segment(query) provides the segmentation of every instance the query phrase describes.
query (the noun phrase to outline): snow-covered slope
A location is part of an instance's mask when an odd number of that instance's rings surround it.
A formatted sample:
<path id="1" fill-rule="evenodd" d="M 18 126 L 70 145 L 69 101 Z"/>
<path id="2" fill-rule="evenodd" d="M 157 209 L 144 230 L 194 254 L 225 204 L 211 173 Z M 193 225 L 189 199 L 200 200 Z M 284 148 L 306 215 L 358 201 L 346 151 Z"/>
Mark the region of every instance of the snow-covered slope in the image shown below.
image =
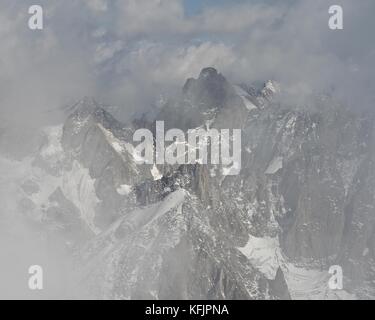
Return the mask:
<path id="1" fill-rule="evenodd" d="M 374 297 L 375 257 L 374 191 L 375 187 L 374 160 L 375 153 L 374 118 L 364 114 L 356 114 L 338 105 L 331 98 L 317 98 L 313 107 L 307 110 L 286 106 L 276 101 L 281 87 L 271 80 L 258 89 L 249 85 L 233 86 L 213 68 L 205 68 L 197 79 L 188 79 L 180 96 L 162 105 L 151 122 L 143 118 L 126 125 L 121 123 L 93 100 L 86 98 L 69 108 L 71 113 L 63 125 L 42 128 L 38 148 L 26 154 L 17 153 L 17 157 L 5 153 L 0 156 L 0 189 L 2 197 L 1 224 L 10 230 L 15 217 L 36 226 L 43 237 L 60 237 L 79 267 L 79 280 L 95 298 L 145 299 L 346 299 Z M 237 176 L 224 176 L 225 169 L 219 165 L 139 165 L 133 157 L 132 136 L 137 128 L 155 129 L 153 120 L 165 120 L 166 128 L 231 128 L 242 129 L 242 169 Z M 341 265 L 344 272 L 344 290 L 334 292 L 328 288 L 329 265 Z M 0 148 L 6 146 L 0 131 Z"/>
<path id="2" fill-rule="evenodd" d="M 245 247 L 239 249 L 251 262 L 254 266 L 258 270 L 271 280 L 275 279 L 279 267 L 283 272 L 284 276 L 292 298 L 296 300 L 351 300 L 356 299 L 356 296 L 348 293 L 344 290 L 331 290 L 328 283 L 331 276 L 327 269 L 326 271 L 313 267 L 307 267 L 297 266 L 288 260 L 283 254 L 278 239 L 269 237 L 259 238 L 251 236 Z"/>

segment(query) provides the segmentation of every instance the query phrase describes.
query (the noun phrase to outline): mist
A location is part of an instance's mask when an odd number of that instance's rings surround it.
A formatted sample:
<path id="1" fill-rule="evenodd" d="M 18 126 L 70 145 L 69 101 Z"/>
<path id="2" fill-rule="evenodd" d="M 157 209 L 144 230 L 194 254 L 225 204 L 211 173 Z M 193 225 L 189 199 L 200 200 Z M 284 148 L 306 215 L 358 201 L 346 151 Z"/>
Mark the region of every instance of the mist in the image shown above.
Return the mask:
<path id="1" fill-rule="evenodd" d="M 280 83 L 282 90 L 282 103 L 291 106 L 309 106 L 317 95 L 330 93 L 339 102 L 354 111 L 373 110 L 375 101 L 375 43 L 373 39 L 375 4 L 374 0 L 336 0 L 344 8 L 344 30 L 333 31 L 328 28 L 328 4 L 326 0 L 266 1 L 242 1 L 225 4 L 221 3 L 205 6 L 188 14 L 189 2 L 180 0 L 38 0 L 44 11 L 44 29 L 35 31 L 28 29 L 28 9 L 35 1 L 1 0 L 0 8 L 0 204 L 0 298 L 41 298 L 54 299 L 88 297 L 76 282 L 77 272 L 73 258 L 61 239 L 46 239 L 28 223 L 15 201 L 21 200 L 19 191 L 14 185 L 20 176 L 10 174 L 14 165 L 37 153 L 41 145 L 41 131 L 44 127 L 63 123 L 66 116 L 62 107 L 72 104 L 85 96 L 92 96 L 99 102 L 118 107 L 120 120 L 125 121 L 153 110 L 172 96 L 178 94 L 187 79 L 198 75 L 201 69 L 210 66 L 215 67 L 232 83 L 250 84 L 271 79 Z M 30 265 L 43 265 L 45 274 L 49 281 L 45 283 L 45 290 L 33 294 L 27 286 Z M 12 159 L 2 162 L 2 156 Z M 23 171 L 22 177 L 29 175 Z"/>
<path id="2" fill-rule="evenodd" d="M 336 2 L 344 8 L 344 30 L 334 31 L 328 28 L 328 6 L 326 1 L 259 2 L 250 0 L 231 4 L 204 7 L 193 15 L 186 15 L 186 4 L 182 1 L 106 1 L 39 1 L 45 12 L 45 28 L 41 31 L 33 32 L 27 28 L 29 1 L 5 1 L 0 4 L 0 67 L 0 90 L 1 116 L 5 121 L 27 123 L 48 122 L 51 110 L 86 96 L 92 96 L 105 103 L 119 106 L 128 117 L 154 107 L 160 97 L 172 95 L 180 90 L 187 78 L 196 76 L 203 67 L 214 66 L 234 83 L 241 82 L 250 83 L 254 81 L 278 80 L 289 94 L 303 96 L 334 89 L 337 98 L 356 108 L 360 106 L 371 107 L 374 101 L 374 67 L 375 44 L 370 40 L 375 21 L 372 17 L 375 5 L 371 0 L 358 2 L 343 0 Z"/>

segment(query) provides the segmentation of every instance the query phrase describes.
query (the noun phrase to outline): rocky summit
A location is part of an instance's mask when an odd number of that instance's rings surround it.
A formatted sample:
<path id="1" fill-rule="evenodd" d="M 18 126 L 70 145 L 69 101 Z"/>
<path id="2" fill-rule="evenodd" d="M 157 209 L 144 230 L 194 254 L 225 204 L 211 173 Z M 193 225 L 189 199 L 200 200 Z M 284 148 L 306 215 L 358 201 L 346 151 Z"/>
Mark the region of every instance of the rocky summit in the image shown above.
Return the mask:
<path id="1" fill-rule="evenodd" d="M 64 291 L 69 296 L 83 295 L 101 299 L 360 299 L 375 298 L 375 144 L 374 117 L 364 112 L 355 112 L 337 103 L 333 97 L 326 95 L 316 96 L 310 108 L 299 108 L 279 102 L 278 96 L 283 89 L 278 83 L 269 80 L 262 87 L 232 84 L 214 68 L 205 68 L 196 79 L 188 79 L 177 98 L 165 102 L 151 119 L 144 117 L 123 124 L 105 107 L 87 97 L 64 110 L 68 114 L 64 123 L 43 128 L 34 138 L 28 154 L 16 155 L 9 145 L 11 130 L 3 127 L 0 131 L 0 187 L 3 200 L 0 222 L 1 231 L 19 220 L 33 234 L 38 234 L 43 240 L 57 239 L 62 251 L 71 259 L 74 276 L 82 291 Z M 133 134 L 140 127 L 155 131 L 155 121 L 164 121 L 166 128 L 178 128 L 185 131 L 198 128 L 242 129 L 242 166 L 239 175 L 225 175 L 224 168 L 217 164 L 147 165 L 137 163 L 134 158 Z M 334 264 L 342 267 L 344 279 L 344 289 L 336 290 L 329 287 L 330 269 Z"/>

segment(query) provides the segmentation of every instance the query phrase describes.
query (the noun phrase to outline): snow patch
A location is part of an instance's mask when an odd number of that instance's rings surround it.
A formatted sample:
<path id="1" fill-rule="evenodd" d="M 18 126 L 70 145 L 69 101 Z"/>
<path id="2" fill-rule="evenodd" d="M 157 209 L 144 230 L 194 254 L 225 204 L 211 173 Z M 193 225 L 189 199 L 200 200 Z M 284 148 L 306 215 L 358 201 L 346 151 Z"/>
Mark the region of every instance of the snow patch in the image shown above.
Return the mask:
<path id="1" fill-rule="evenodd" d="M 279 256 L 281 256 L 280 252 L 279 243 L 278 239 L 269 237 L 259 238 L 250 235 L 250 239 L 245 247 L 239 249 L 249 260 L 253 266 L 266 276 L 266 278 L 271 280 L 275 279 L 277 271 L 279 267 Z"/>
<path id="2" fill-rule="evenodd" d="M 43 158 L 55 158 L 55 157 L 59 158 L 61 157 L 63 153 L 63 149 L 61 144 L 61 140 L 63 132 L 63 126 L 61 125 L 59 126 L 52 126 L 44 128 L 43 132 L 44 132 L 47 137 L 48 140 L 48 144 L 42 148 L 41 153 L 40 153 Z"/>
<path id="3" fill-rule="evenodd" d="M 138 159 L 138 156 L 132 144 L 126 142 L 121 140 L 114 136 L 114 134 L 109 130 L 105 128 L 99 123 L 97 125 L 103 133 L 105 135 L 106 139 L 115 152 L 121 156 L 123 160 L 124 161 L 129 162 L 129 159 L 124 157 L 124 154 L 127 152 L 130 156 L 130 160 L 134 160 L 134 161 L 130 161 L 129 165 L 130 165 L 134 172 L 138 173 L 138 169 L 134 162 L 135 161 L 139 161 L 143 159 L 142 158 Z"/>
<path id="4" fill-rule="evenodd" d="M 283 168 L 283 157 L 277 157 L 272 160 L 267 169 L 264 174 L 271 175 L 276 173 Z"/>
<path id="5" fill-rule="evenodd" d="M 117 226 L 123 224 L 127 227 L 128 231 L 135 231 L 151 223 L 164 215 L 176 207 L 178 209 L 182 204 L 184 200 L 187 192 L 183 189 L 178 189 L 172 193 L 167 196 L 164 200 L 156 204 L 146 208 L 133 211 L 123 218 L 121 222 Z"/>
<path id="6" fill-rule="evenodd" d="M 151 173 L 155 181 L 158 180 L 160 180 L 163 176 L 160 172 L 155 164 L 154 164 L 151 170 Z"/>
<path id="7" fill-rule="evenodd" d="M 134 149 L 132 145 L 123 141 L 122 141 L 116 137 L 114 135 L 111 131 L 105 128 L 99 123 L 98 122 L 98 126 L 104 134 L 107 140 L 113 148 L 117 153 L 122 154 L 127 151 L 131 154 L 133 154 Z"/>
<path id="8" fill-rule="evenodd" d="M 253 266 L 263 274 L 267 279 L 271 280 L 275 279 L 279 266 L 282 270 L 291 295 L 292 299 L 297 300 L 352 300 L 357 298 L 343 290 L 333 290 L 329 289 L 328 282 L 331 276 L 328 271 L 298 267 L 286 260 L 282 254 L 278 238 L 273 238 L 269 237 L 259 238 L 250 235 L 249 240 L 245 247 L 239 249 L 249 260 Z"/>
<path id="9" fill-rule="evenodd" d="M 263 90 L 268 90 L 273 93 L 276 94 L 274 93 L 279 93 L 280 91 L 280 85 L 276 82 L 270 80 L 268 81 L 267 81 L 265 85 Z"/>
<path id="10" fill-rule="evenodd" d="M 100 229 L 97 228 L 94 223 L 95 214 L 95 210 L 97 205 L 100 201 L 97 197 L 95 189 L 95 179 L 92 179 L 89 173 L 89 170 L 83 167 L 76 161 L 74 161 L 71 171 L 64 173 L 62 181 L 61 188 L 65 196 L 71 201 L 72 201 L 79 210 L 81 215 L 81 219 L 85 221 L 92 231 L 96 234 L 100 233 Z"/>
<path id="11" fill-rule="evenodd" d="M 248 98 L 248 93 L 239 86 L 235 86 L 235 90 L 236 92 L 241 98 L 247 110 L 250 111 L 257 108 Z"/>
<path id="12" fill-rule="evenodd" d="M 124 185 L 122 185 L 117 188 L 117 192 L 121 195 L 126 196 L 124 195 L 129 195 L 131 192 L 133 187 L 130 185 L 122 184 Z"/>
<path id="13" fill-rule="evenodd" d="M 290 290 L 291 295 L 294 300 L 354 300 L 356 299 L 355 295 L 352 295 L 343 290 L 330 290 L 328 283 L 331 276 L 328 272 L 314 269 L 309 269 L 293 266 L 295 265 L 289 263 L 284 265 L 283 268 L 284 276 Z"/>

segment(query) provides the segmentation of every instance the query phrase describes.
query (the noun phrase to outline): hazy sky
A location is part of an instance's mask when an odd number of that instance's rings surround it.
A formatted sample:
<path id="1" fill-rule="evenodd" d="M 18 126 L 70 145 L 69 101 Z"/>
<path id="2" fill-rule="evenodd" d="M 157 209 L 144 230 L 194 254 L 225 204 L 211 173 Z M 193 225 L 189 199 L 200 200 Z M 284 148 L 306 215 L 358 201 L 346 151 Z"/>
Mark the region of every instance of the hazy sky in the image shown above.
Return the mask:
<path id="1" fill-rule="evenodd" d="M 258 80 L 275 79 L 280 81 L 290 96 L 302 96 L 334 88 L 338 97 L 357 107 L 373 105 L 375 88 L 374 79 L 375 43 L 373 39 L 375 4 L 373 0 L 336 0 L 332 2 L 325 0 L 264 1 L 252 0 L 223 1 L 203 0 L 47 0 L 2 0 L 0 4 L 0 101 L 2 117 L 31 120 L 39 117 L 40 111 L 59 105 L 86 95 L 91 95 L 101 101 L 122 106 L 131 113 L 147 108 L 163 93 L 173 92 L 182 86 L 186 78 L 196 76 L 203 67 L 214 66 L 234 82 L 250 82 Z M 43 6 L 45 18 L 43 31 L 30 31 L 27 26 L 29 5 L 38 3 Z M 328 9 L 331 4 L 342 4 L 344 9 L 344 30 L 333 31 L 328 28 Z"/>

